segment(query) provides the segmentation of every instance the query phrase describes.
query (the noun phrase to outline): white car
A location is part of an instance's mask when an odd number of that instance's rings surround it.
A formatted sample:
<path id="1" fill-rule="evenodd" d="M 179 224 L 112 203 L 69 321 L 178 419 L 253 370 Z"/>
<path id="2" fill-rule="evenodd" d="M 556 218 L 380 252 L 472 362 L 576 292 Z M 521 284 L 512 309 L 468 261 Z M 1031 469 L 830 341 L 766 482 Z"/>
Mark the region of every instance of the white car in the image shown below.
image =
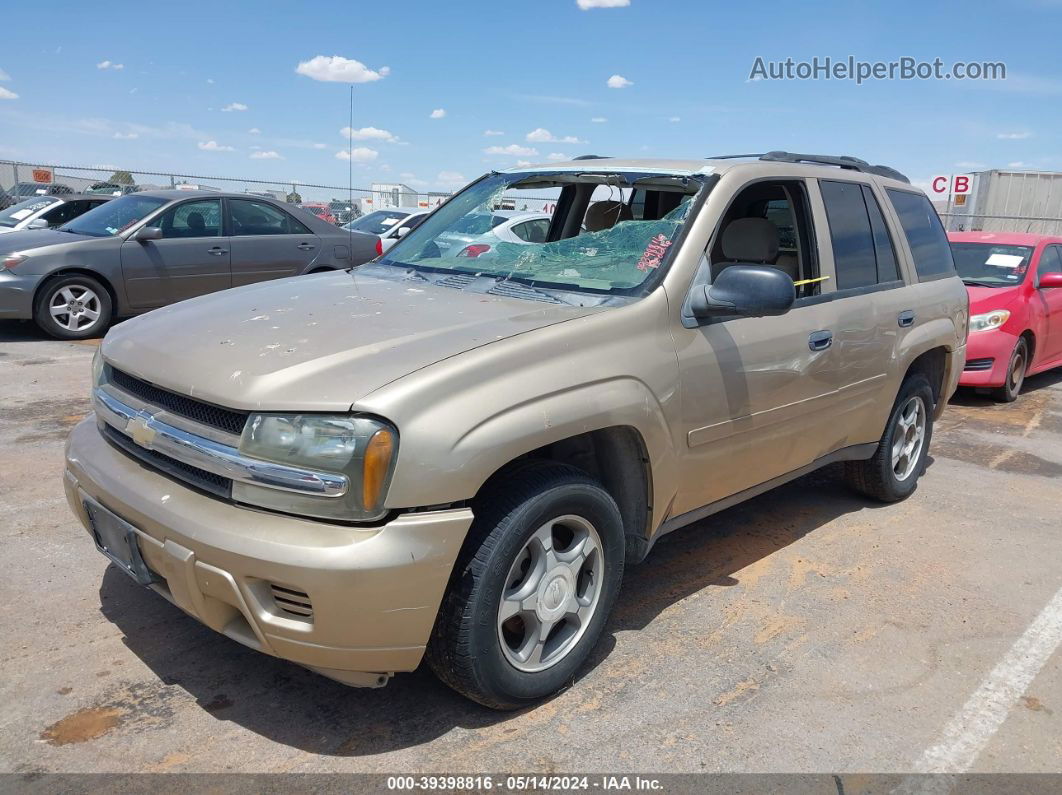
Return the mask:
<path id="1" fill-rule="evenodd" d="M 110 200 L 111 196 L 93 195 L 63 194 L 65 195 L 42 195 L 26 199 L 0 211 L 0 234 L 30 229 L 55 228 Z"/>
<path id="2" fill-rule="evenodd" d="M 507 242 L 521 244 L 546 242 L 551 216 L 547 213 L 497 210 L 490 214 L 476 213 L 467 215 L 434 240 L 442 255 L 474 258 L 490 251 L 493 244 L 500 242 Z"/>
<path id="3" fill-rule="evenodd" d="M 380 253 L 386 252 L 399 239 L 418 223 L 430 210 L 426 208 L 389 208 L 372 212 L 345 225 L 341 228 L 368 234 L 375 235 L 380 238 L 381 248 Z"/>

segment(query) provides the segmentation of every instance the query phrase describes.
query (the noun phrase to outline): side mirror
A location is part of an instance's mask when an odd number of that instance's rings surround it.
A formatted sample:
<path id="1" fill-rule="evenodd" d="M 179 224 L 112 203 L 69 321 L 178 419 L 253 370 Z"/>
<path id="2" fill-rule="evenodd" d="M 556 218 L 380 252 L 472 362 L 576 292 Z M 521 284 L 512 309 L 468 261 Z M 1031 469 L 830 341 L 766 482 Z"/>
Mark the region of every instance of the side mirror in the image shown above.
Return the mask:
<path id="1" fill-rule="evenodd" d="M 400 239 L 406 236 L 410 231 L 410 227 L 400 227 L 396 233 L 396 238 Z"/>
<path id="2" fill-rule="evenodd" d="M 44 218 L 38 218 L 31 221 L 27 224 L 26 229 L 43 229 L 48 228 L 49 224 Z"/>
<path id="3" fill-rule="evenodd" d="M 1039 278 L 1038 287 L 1042 289 L 1049 288 L 1062 288 L 1062 273 L 1053 272 L 1042 274 Z"/>
<path id="4" fill-rule="evenodd" d="M 781 270 L 768 266 L 739 263 L 725 267 L 719 274 L 714 283 L 697 289 L 691 297 L 690 310 L 695 318 L 706 319 L 717 317 L 753 317 L 782 315 L 789 311 L 795 300 L 795 286 L 790 276 Z"/>
<path id="5" fill-rule="evenodd" d="M 142 242 L 154 241 L 163 239 L 163 233 L 160 227 L 147 226 L 141 228 L 133 235 L 133 239 L 138 242 Z"/>

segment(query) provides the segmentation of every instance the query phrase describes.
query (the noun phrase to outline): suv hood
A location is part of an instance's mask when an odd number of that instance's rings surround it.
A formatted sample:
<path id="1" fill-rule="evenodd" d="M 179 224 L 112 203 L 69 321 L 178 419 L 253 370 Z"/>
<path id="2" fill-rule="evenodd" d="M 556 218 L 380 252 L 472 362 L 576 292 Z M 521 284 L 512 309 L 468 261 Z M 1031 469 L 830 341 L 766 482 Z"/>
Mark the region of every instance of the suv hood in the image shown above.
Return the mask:
<path id="1" fill-rule="evenodd" d="M 117 368 L 172 391 L 231 408 L 288 411 L 347 411 L 353 403 L 388 383 L 448 357 L 522 333 L 592 313 L 598 308 L 547 304 L 441 287 L 414 280 L 391 280 L 345 271 L 273 281 L 216 293 L 154 311 L 113 327 L 102 344 L 103 359 Z"/>

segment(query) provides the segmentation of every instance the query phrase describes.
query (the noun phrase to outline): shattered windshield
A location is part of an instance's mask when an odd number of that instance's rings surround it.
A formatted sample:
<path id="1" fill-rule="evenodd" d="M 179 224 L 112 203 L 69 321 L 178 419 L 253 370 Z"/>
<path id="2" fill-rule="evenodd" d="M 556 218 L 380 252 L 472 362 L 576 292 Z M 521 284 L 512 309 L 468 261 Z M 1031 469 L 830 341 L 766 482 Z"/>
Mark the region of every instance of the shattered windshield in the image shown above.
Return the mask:
<path id="1" fill-rule="evenodd" d="M 430 272 L 469 274 L 522 282 L 535 287 L 613 294 L 633 294 L 659 270 L 688 217 L 703 180 L 698 176 L 645 172 L 595 172 L 588 167 L 586 172 L 571 171 L 491 174 L 457 194 L 393 248 L 379 264 Z"/>

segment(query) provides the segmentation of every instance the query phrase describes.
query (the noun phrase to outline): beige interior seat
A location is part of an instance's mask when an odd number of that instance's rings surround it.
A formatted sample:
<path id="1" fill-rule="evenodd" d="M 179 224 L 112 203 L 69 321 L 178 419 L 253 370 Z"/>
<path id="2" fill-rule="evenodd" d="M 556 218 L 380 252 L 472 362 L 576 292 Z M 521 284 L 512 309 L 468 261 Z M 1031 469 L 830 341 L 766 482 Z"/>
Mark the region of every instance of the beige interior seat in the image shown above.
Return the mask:
<path id="1" fill-rule="evenodd" d="M 612 227 L 620 221 L 633 220 L 633 214 L 629 206 L 619 201 L 608 200 L 596 202 L 590 205 L 586 212 L 584 223 L 587 232 L 601 231 Z"/>

